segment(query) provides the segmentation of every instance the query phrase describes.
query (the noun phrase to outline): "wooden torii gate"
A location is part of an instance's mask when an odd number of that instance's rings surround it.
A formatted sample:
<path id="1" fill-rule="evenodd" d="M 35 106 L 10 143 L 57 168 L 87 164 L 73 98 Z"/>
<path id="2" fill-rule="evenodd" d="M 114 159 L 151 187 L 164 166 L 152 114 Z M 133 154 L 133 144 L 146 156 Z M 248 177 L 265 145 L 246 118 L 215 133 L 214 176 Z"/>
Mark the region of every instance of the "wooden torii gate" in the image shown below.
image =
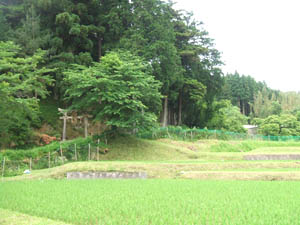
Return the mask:
<path id="1" fill-rule="evenodd" d="M 63 126 L 62 141 L 65 141 L 66 139 L 66 132 L 67 120 L 71 120 L 75 118 L 72 116 L 68 116 L 67 113 L 68 113 L 67 110 L 59 108 L 58 107 L 58 111 L 64 115 L 59 118 L 63 120 Z M 88 118 L 90 118 L 93 116 L 86 114 L 83 116 L 76 116 L 76 119 L 79 119 L 81 121 L 83 117 L 84 123 L 84 137 L 87 138 L 88 136 L 88 127 L 89 123 L 88 122 Z"/>

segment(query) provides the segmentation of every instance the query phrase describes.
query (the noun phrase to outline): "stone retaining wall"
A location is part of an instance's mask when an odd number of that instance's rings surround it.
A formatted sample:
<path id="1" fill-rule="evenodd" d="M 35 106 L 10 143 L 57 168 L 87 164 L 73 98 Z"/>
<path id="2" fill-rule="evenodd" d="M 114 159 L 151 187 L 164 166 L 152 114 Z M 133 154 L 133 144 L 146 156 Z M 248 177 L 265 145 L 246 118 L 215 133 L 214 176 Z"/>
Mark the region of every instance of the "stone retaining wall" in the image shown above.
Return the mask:
<path id="1" fill-rule="evenodd" d="M 268 154 L 269 155 L 247 155 L 243 156 L 243 159 L 246 160 L 300 160 L 300 155 L 298 154 L 277 154 L 272 155 Z"/>
<path id="2" fill-rule="evenodd" d="M 67 172 L 67 179 L 146 179 L 147 177 L 147 173 L 143 172 Z"/>

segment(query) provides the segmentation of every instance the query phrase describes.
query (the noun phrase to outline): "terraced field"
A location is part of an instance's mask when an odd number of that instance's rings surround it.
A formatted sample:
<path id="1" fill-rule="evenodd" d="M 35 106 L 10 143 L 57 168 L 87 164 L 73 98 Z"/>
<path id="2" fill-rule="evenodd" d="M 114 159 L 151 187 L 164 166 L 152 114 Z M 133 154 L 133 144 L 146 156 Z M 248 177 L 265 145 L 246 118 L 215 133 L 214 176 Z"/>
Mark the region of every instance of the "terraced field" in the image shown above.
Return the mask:
<path id="1" fill-rule="evenodd" d="M 110 146 L 110 153 L 102 156 L 101 161 L 79 162 L 70 162 L 58 167 L 54 167 L 49 169 L 35 170 L 30 174 L 13 177 L 3 177 L 0 183 L 0 224 L 8 225 L 13 224 L 265 224 L 300 224 L 298 217 L 299 212 L 300 196 L 300 160 L 268 160 L 250 161 L 242 159 L 247 155 L 253 155 L 300 154 L 300 143 L 294 142 L 276 142 L 222 141 L 210 140 L 190 142 L 162 139 L 157 141 L 135 140 L 129 140 L 127 144 L 123 142 L 115 143 Z M 147 172 L 149 179 L 145 180 L 65 180 L 68 171 L 124 171 L 133 172 L 142 171 Z"/>

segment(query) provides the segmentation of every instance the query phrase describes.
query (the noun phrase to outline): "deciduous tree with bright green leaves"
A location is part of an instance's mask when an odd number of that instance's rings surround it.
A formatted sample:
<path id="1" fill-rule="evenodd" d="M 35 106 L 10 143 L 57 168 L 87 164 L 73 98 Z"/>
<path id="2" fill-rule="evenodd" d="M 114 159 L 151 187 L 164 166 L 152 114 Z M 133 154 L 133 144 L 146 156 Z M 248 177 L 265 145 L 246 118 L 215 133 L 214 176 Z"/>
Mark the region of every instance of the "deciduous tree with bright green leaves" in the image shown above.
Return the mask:
<path id="1" fill-rule="evenodd" d="M 269 136 L 299 136 L 300 134 L 300 121 L 297 120 L 297 117 L 289 114 L 283 114 L 279 115 L 272 115 L 264 119 L 262 119 L 256 120 L 257 125 L 259 125 L 259 132 L 264 135 Z"/>
<path id="2" fill-rule="evenodd" d="M 208 127 L 211 129 L 217 129 L 235 132 L 244 133 L 247 131 L 243 128 L 243 124 L 247 124 L 247 119 L 248 119 L 245 115 L 241 114 L 239 108 L 235 106 L 232 105 L 229 100 L 223 100 L 221 101 L 215 101 L 213 105 L 214 109 L 214 114 L 212 118 L 208 123 Z"/>
<path id="3" fill-rule="evenodd" d="M 70 101 L 71 105 L 70 110 L 76 110 L 87 113 L 92 114 L 95 120 L 103 122 L 114 130 L 124 130 L 131 131 L 136 128 L 143 129 L 153 126 L 157 120 L 156 114 L 159 110 L 161 105 L 160 82 L 155 80 L 151 73 L 151 67 L 139 58 L 126 51 L 121 51 L 117 52 L 111 52 L 102 57 L 101 62 L 96 62 L 90 67 L 79 65 L 73 65 L 73 67 L 64 73 L 66 77 L 65 80 L 67 86 L 66 99 Z"/>
<path id="4" fill-rule="evenodd" d="M 0 125 L 0 146 L 24 146 L 30 143 L 30 138 L 32 134 L 32 127 L 37 125 L 39 109 L 38 108 L 39 97 L 43 98 L 48 94 L 47 90 L 47 86 L 51 84 L 52 79 L 47 75 L 51 70 L 45 68 L 40 65 L 43 61 L 44 53 L 40 50 L 35 53 L 32 57 L 20 57 L 20 47 L 11 42 L 0 42 Z"/>

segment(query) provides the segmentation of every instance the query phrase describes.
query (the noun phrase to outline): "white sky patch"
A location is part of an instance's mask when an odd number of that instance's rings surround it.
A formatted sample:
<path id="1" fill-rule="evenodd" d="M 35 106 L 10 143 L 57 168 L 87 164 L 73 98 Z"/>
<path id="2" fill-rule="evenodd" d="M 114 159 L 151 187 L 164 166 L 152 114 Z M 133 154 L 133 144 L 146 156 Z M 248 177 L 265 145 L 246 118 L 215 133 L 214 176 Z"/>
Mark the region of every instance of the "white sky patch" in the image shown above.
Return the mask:
<path id="1" fill-rule="evenodd" d="M 215 39 L 216 48 L 222 52 L 222 58 L 226 65 L 223 68 L 224 73 L 233 73 L 236 69 L 240 74 L 249 75 L 260 81 L 266 81 L 269 87 L 285 91 L 300 91 L 300 5 L 300 0 L 174 0 L 176 3 L 175 8 L 182 9 L 193 12 L 196 19 L 204 22 L 204 27 L 209 33 L 210 38 Z"/>

